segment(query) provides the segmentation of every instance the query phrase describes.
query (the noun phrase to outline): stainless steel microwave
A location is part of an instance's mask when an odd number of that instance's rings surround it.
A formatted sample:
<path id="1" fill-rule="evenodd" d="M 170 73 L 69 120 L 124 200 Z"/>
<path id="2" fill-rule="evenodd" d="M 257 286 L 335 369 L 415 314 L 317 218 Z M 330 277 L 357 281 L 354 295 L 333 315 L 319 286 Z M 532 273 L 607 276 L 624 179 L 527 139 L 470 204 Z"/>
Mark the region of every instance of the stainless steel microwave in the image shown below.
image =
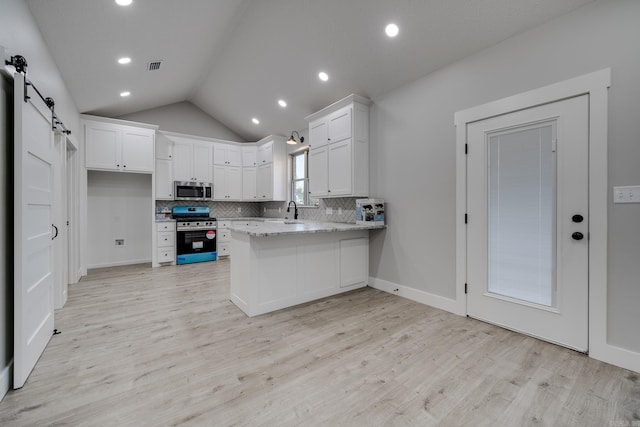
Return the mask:
<path id="1" fill-rule="evenodd" d="M 212 200 L 213 190 L 213 183 L 204 182 L 174 181 L 174 200 L 204 201 L 208 201 Z"/>

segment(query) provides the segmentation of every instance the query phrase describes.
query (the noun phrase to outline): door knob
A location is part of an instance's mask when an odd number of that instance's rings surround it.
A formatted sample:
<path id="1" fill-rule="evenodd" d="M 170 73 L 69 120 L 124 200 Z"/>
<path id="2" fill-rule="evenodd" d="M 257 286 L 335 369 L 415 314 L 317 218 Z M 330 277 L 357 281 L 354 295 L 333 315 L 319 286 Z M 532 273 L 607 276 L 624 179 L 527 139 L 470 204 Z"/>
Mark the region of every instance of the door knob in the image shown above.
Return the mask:
<path id="1" fill-rule="evenodd" d="M 572 235 L 572 237 L 573 239 L 578 241 L 583 239 L 584 237 L 583 233 L 579 232 L 574 232 Z"/>
<path id="2" fill-rule="evenodd" d="M 584 219 L 584 217 L 582 215 L 578 214 L 572 216 L 572 221 L 575 223 L 581 223 Z"/>

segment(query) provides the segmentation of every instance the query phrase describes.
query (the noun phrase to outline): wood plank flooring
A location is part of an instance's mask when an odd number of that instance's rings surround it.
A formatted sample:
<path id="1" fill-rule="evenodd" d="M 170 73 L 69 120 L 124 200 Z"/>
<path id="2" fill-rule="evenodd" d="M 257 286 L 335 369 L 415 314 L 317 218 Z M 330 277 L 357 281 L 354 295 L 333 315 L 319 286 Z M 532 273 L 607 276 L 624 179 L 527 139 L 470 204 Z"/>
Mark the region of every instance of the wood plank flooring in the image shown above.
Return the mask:
<path id="1" fill-rule="evenodd" d="M 460 317 L 392 295 L 368 288 L 250 319 L 229 301 L 229 261 L 152 269 L 146 265 L 94 270 L 71 290 L 66 308 L 56 312 L 56 327 L 63 332 L 53 338 L 23 389 L 9 392 L 0 405 L 0 426 L 463 426 L 640 426 L 640 383 L 638 374 L 603 363 L 566 349 L 464 317 Z"/>

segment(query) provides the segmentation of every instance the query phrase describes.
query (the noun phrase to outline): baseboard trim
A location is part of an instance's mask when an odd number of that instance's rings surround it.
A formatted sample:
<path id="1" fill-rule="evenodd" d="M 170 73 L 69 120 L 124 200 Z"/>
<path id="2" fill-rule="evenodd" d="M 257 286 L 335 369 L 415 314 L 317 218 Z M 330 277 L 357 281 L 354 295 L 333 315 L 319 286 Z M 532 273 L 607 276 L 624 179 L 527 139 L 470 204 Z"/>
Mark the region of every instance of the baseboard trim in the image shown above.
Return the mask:
<path id="1" fill-rule="evenodd" d="M 369 286 L 376 289 L 406 298 L 426 305 L 447 311 L 459 315 L 466 315 L 466 313 L 461 313 L 459 310 L 459 304 L 456 300 L 401 285 L 381 279 L 369 277 Z"/>
<path id="2" fill-rule="evenodd" d="M 11 374 L 12 370 L 13 358 L 6 367 L 2 371 L 0 374 L 0 400 L 1 402 L 8 391 L 11 385 Z"/>
<path id="3" fill-rule="evenodd" d="M 636 352 L 612 345 L 608 343 L 604 345 L 592 345 L 589 351 L 589 356 L 597 360 L 604 362 L 633 371 L 640 374 L 640 353 Z"/>
<path id="4" fill-rule="evenodd" d="M 150 263 L 152 262 L 151 257 L 146 259 L 142 259 L 122 261 L 94 264 L 88 265 L 88 269 L 103 268 L 109 267 L 124 266 L 130 265 Z"/>

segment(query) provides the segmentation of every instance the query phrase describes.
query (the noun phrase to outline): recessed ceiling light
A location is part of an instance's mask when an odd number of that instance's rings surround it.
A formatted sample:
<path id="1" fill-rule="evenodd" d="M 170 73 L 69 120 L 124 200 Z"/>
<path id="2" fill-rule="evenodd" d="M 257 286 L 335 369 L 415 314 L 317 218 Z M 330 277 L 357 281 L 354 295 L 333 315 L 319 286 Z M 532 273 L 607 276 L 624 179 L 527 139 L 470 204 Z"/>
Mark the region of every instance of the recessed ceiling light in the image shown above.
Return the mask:
<path id="1" fill-rule="evenodd" d="M 386 26 L 385 31 L 388 37 L 395 37 L 397 36 L 399 32 L 399 28 L 396 24 L 392 23 L 391 23 Z"/>
<path id="2" fill-rule="evenodd" d="M 124 91 L 120 93 L 120 96 L 123 97 L 128 97 L 131 93 L 128 91 Z"/>
<path id="3" fill-rule="evenodd" d="M 327 73 L 325 72 L 320 72 L 318 75 L 319 79 L 323 81 L 328 81 L 329 77 Z"/>
<path id="4" fill-rule="evenodd" d="M 283 108 L 287 106 L 287 105 L 286 101 L 285 101 L 281 99 L 277 101 L 279 102 L 278 103 L 282 108 L 283 106 Z"/>
<path id="5" fill-rule="evenodd" d="M 252 122 L 257 125 L 261 122 L 256 118 L 254 118 L 256 117 L 252 118 Z"/>
<path id="6" fill-rule="evenodd" d="M 118 5 L 125 6 L 130 5 L 132 2 L 132 0 L 115 0 L 115 1 Z"/>
<path id="7" fill-rule="evenodd" d="M 118 59 L 118 63 L 121 64 L 127 64 L 131 62 L 131 58 L 127 57 L 122 57 Z"/>

